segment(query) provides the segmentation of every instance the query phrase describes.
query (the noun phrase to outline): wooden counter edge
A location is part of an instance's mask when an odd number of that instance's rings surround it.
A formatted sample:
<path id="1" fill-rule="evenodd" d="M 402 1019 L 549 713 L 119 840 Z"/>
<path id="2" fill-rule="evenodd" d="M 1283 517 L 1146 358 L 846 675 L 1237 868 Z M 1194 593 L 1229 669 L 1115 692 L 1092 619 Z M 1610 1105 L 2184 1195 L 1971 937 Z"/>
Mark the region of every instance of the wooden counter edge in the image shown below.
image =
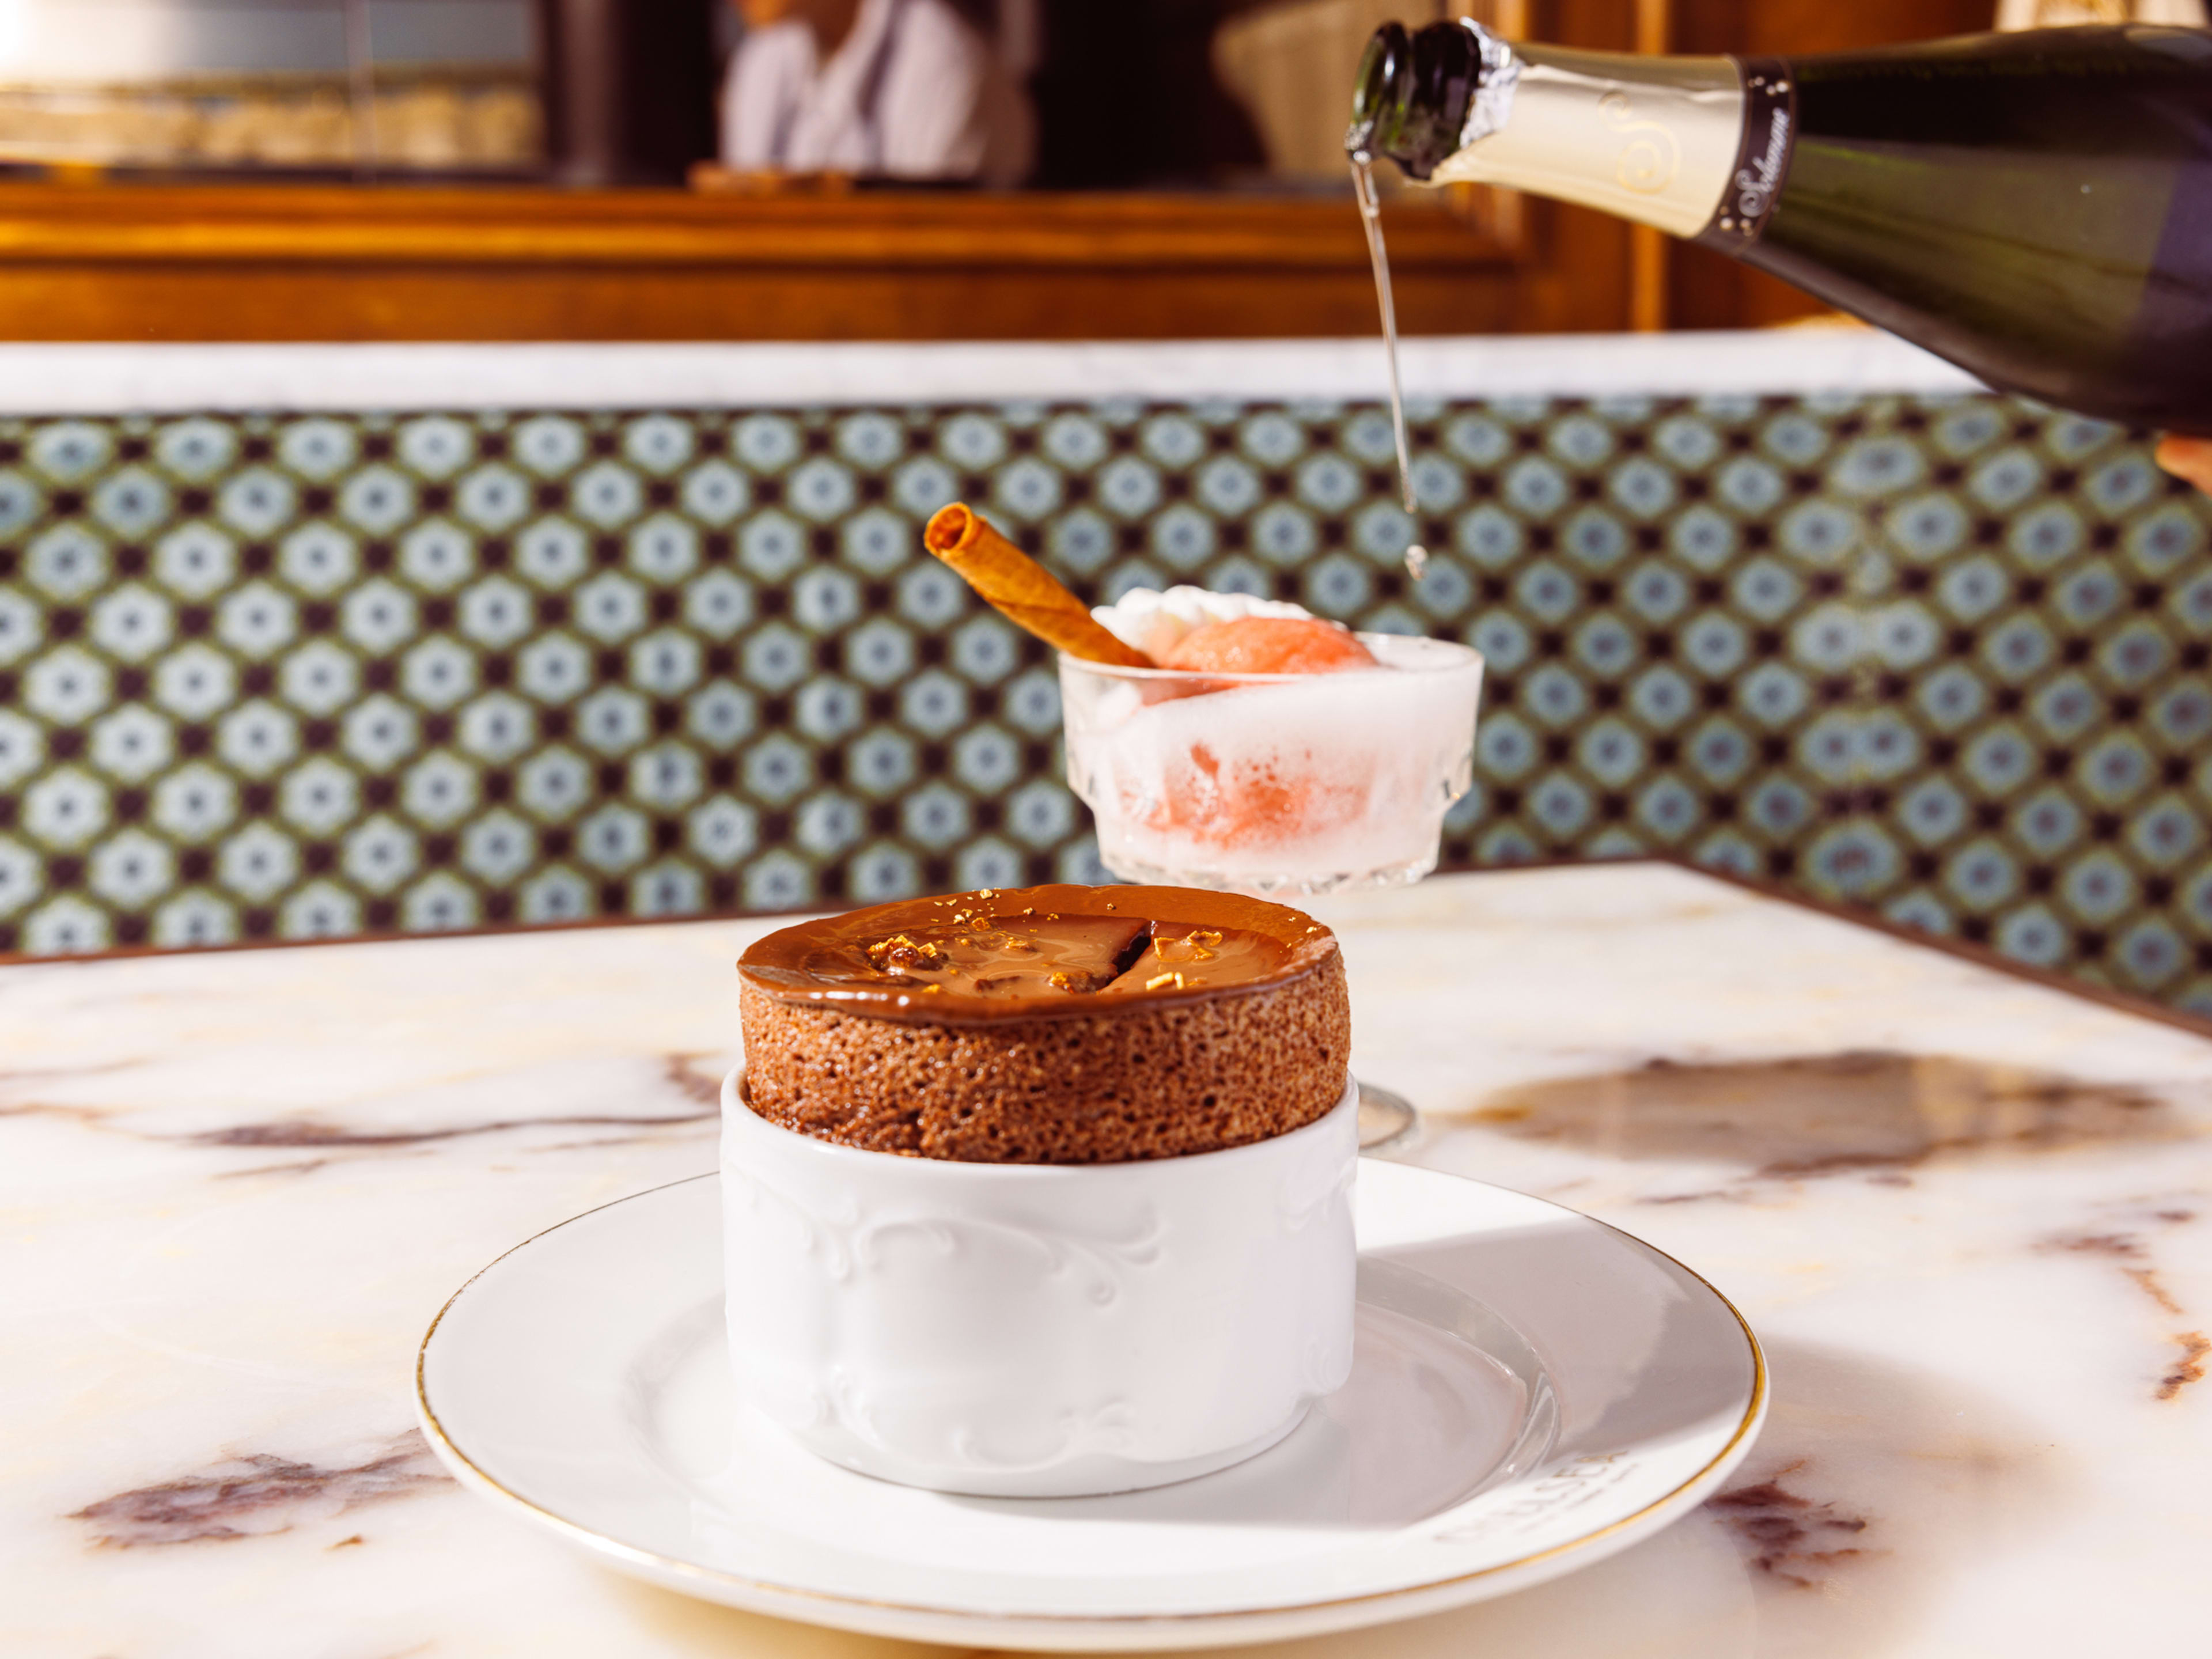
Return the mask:
<path id="1" fill-rule="evenodd" d="M 0 264 L 540 265 L 938 268 L 1226 268 L 1364 270 L 1368 255 L 1349 201 L 1259 197 L 1033 193 L 860 194 L 817 198 L 722 197 L 663 190 L 565 191 L 540 189 L 356 189 L 339 186 L 0 185 Z M 1528 257 L 1521 239 L 1483 217 L 1441 207 L 1396 206 L 1385 212 L 1394 264 L 1404 270 L 1512 265 Z"/>

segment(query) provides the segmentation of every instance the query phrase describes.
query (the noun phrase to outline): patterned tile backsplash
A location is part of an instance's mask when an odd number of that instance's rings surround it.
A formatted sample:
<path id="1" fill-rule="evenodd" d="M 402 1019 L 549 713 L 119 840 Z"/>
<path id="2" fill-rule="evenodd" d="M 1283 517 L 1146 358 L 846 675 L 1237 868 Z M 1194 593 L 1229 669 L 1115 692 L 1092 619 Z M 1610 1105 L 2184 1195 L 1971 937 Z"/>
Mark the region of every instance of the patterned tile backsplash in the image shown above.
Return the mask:
<path id="1" fill-rule="evenodd" d="M 1182 580 L 1290 598 L 1363 628 L 1463 638 L 1488 657 L 1476 788 L 1451 817 L 1447 864 L 1669 851 L 2212 1012 L 2212 514 L 2116 428 L 1991 397 L 1492 401 L 1416 410 L 1416 483 L 1432 562 L 1417 583 L 1396 562 L 1413 528 L 1393 498 L 1389 427 L 1374 406 L 1267 403 L 0 421 L 0 949 L 40 953 L 878 899 L 929 889 L 1100 876 L 1085 812 L 1061 783 L 1052 665 L 918 549 L 918 524 L 951 498 L 978 503 L 1091 598 Z"/>

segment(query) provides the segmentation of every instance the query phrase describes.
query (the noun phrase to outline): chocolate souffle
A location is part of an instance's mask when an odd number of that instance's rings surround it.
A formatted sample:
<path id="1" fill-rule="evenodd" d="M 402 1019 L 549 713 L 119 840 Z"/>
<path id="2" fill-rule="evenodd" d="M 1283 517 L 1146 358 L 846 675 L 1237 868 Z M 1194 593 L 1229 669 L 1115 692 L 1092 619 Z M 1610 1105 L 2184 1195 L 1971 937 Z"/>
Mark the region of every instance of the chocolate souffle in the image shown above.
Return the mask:
<path id="1" fill-rule="evenodd" d="M 969 1162 L 1097 1164 L 1195 1154 L 1264 1139 L 1319 1120 L 1342 1097 L 1347 1073 L 1351 1019 L 1342 959 L 1334 934 L 1298 910 L 1239 896 L 1177 888 L 1050 885 L 905 901 L 800 924 L 766 936 L 739 961 L 747 1099 L 757 1115 L 787 1129 L 868 1150 Z"/>

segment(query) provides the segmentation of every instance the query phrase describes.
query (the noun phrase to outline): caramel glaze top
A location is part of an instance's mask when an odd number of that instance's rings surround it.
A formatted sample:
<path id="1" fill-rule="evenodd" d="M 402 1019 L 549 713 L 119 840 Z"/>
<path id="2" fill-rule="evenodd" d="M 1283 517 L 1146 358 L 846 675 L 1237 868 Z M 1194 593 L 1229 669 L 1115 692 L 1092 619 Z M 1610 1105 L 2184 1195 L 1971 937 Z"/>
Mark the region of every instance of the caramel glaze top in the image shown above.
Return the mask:
<path id="1" fill-rule="evenodd" d="M 991 1024 L 1100 1013 L 1135 1002 L 1182 1002 L 1249 993 L 1311 973 L 1337 951 L 1334 936 L 1304 912 L 1239 895 L 1175 887 L 1049 884 L 902 901 L 801 923 L 769 934 L 746 949 L 738 966 L 750 986 L 785 1001 L 837 1007 L 856 1014 L 927 1024 Z"/>

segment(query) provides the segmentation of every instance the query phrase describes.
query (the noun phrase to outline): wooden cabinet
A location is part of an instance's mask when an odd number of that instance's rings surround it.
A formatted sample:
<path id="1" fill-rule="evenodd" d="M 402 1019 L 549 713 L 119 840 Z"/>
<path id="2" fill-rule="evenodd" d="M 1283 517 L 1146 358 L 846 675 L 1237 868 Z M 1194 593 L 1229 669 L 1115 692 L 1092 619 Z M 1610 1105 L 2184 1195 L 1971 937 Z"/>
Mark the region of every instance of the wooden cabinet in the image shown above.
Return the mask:
<path id="1" fill-rule="evenodd" d="M 0 338 L 175 340 L 882 339 L 1260 337 L 1371 334 L 1376 314 L 1363 238 L 1348 199 L 1232 194 L 869 192 L 809 198 L 714 196 L 676 190 L 19 182 L 0 185 Z M 1447 205 L 1394 205 L 1386 221 L 1402 323 L 1412 332 L 1565 331 L 1769 322 L 1814 308 L 1772 280 L 1585 210 L 1474 191 Z M 1992 0 L 1539 0 L 1524 9 L 1534 35 L 1605 49 L 1756 52 L 1822 49 L 1983 27 Z"/>
<path id="2" fill-rule="evenodd" d="M 677 191 L 425 191 L 231 185 L 189 189 L 21 185 L 0 189 L 0 334 L 16 339 L 276 340 L 1054 338 L 1359 334 L 1375 331 L 1375 301 L 1364 240 L 1350 204 L 1121 195 L 861 195 L 817 200 L 696 196 Z M 1589 281 L 1589 271 L 1619 273 L 1618 228 L 1570 226 L 1535 249 L 1526 225 L 1413 207 L 1388 217 L 1401 309 L 1411 329 L 1435 332 L 1612 326 L 1624 303 L 1617 282 Z"/>

